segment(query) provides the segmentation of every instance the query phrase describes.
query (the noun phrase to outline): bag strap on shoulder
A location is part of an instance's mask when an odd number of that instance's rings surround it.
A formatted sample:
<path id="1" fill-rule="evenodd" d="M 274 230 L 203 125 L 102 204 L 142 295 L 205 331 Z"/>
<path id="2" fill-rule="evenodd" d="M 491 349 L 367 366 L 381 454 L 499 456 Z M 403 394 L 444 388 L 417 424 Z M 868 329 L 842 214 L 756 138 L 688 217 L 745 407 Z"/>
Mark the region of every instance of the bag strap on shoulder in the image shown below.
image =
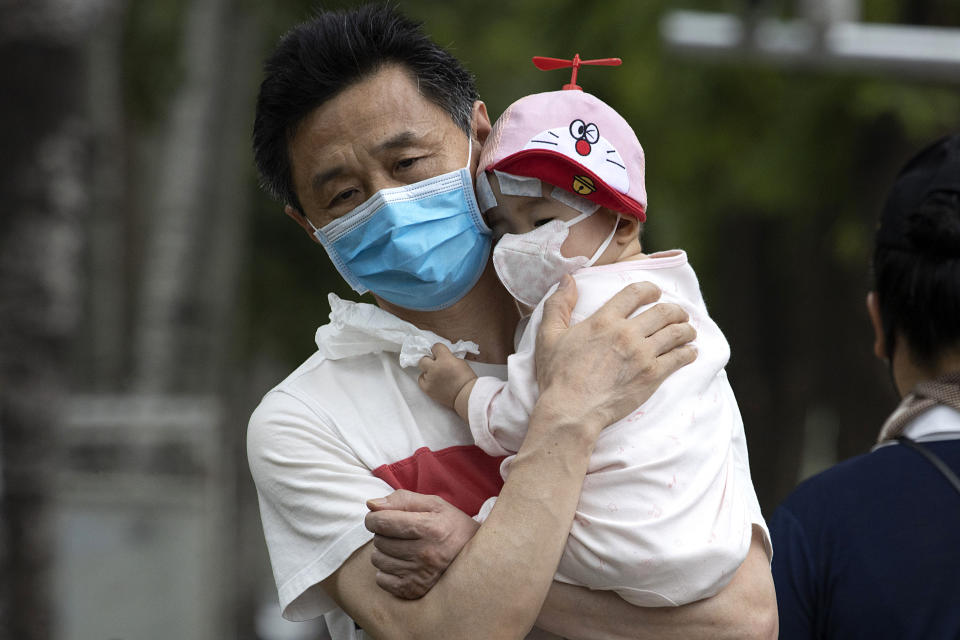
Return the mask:
<path id="1" fill-rule="evenodd" d="M 914 450 L 926 458 L 934 467 L 938 469 L 960 495 L 960 479 L 946 464 L 943 460 L 926 447 L 906 436 L 898 436 L 896 441 Z"/>

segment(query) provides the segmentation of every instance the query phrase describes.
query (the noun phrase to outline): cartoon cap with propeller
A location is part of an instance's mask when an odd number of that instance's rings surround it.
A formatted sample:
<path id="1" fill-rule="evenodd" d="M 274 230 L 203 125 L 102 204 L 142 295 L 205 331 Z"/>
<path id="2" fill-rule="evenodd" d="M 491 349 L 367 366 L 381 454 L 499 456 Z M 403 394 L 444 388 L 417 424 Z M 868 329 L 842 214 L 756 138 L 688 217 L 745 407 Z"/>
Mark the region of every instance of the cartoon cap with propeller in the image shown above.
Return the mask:
<path id="1" fill-rule="evenodd" d="M 578 54 L 569 60 L 536 56 L 532 60 L 539 70 L 572 68 L 571 79 L 562 90 L 529 95 L 511 104 L 497 121 L 483 147 L 478 171 L 499 172 L 538 179 L 620 213 L 635 216 L 641 221 L 646 220 L 645 161 L 643 149 L 629 124 L 612 108 L 576 84 L 579 68 L 586 65 L 617 66 L 621 64 L 619 57 L 583 61 Z"/>

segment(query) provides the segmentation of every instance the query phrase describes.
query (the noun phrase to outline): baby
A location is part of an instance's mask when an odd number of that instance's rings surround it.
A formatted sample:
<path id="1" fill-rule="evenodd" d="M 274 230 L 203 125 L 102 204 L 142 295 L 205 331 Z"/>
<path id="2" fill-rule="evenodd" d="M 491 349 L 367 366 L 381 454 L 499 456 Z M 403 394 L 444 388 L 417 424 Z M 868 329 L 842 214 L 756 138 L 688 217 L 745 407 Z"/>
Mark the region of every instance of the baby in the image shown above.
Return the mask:
<path id="1" fill-rule="evenodd" d="M 557 580 L 598 589 L 613 590 L 630 603 L 642 606 L 682 605 L 715 594 L 726 584 L 747 554 L 754 524 L 767 535 L 749 473 L 743 424 L 724 369 L 730 355 L 727 341 L 706 310 L 695 274 L 682 250 L 644 255 L 639 238 L 640 225 L 646 218 L 643 148 L 625 119 L 596 97 L 575 89 L 530 95 L 512 104 L 496 122 L 481 155 L 476 184 L 478 199 L 496 236 L 501 236 L 493 251 L 494 266 L 502 282 L 515 299 L 532 310 L 507 365 L 508 380 L 476 376 L 467 364 L 438 344 L 434 357 L 422 360 L 421 388 L 435 400 L 452 408 L 468 423 L 477 445 L 492 456 L 512 456 L 520 447 L 538 394 L 533 347 L 543 311 L 542 301 L 566 272 L 574 276 L 579 297 L 570 322 L 585 319 L 628 283 L 650 281 L 662 289 L 661 301 L 682 305 L 698 332 L 696 361 L 672 375 L 644 405 L 603 431 L 596 444 L 566 547 L 556 575 Z M 492 508 L 492 498 L 477 516 L 483 520 Z M 500 469 L 505 478 L 512 458 L 506 457 Z"/>

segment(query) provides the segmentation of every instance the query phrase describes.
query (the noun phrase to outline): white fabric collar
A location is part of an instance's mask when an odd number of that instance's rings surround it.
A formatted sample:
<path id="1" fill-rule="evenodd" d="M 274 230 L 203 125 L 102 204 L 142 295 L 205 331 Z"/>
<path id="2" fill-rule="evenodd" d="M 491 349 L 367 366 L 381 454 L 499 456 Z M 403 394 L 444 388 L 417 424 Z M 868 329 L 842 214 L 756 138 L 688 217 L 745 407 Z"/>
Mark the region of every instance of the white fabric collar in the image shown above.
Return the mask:
<path id="1" fill-rule="evenodd" d="M 324 358 L 334 360 L 360 355 L 383 352 L 394 352 L 399 354 L 399 362 L 402 367 L 415 367 L 423 356 L 431 355 L 431 347 L 438 342 L 448 347 L 455 356 L 462 358 L 468 353 L 479 354 L 479 347 L 475 342 L 462 340 L 454 343 L 430 331 L 420 329 L 411 323 L 404 321 L 375 305 L 344 300 L 330 292 L 328 299 L 331 308 L 330 323 L 318 328 L 315 338 L 319 351 Z"/>
<path id="2" fill-rule="evenodd" d="M 915 418 L 904 430 L 904 435 L 916 441 L 932 441 L 952 439 L 960 439 L 960 412 L 948 407 L 940 405 L 928 410 Z M 872 451 L 889 445 L 896 444 L 896 441 L 886 441 L 873 447 Z"/>

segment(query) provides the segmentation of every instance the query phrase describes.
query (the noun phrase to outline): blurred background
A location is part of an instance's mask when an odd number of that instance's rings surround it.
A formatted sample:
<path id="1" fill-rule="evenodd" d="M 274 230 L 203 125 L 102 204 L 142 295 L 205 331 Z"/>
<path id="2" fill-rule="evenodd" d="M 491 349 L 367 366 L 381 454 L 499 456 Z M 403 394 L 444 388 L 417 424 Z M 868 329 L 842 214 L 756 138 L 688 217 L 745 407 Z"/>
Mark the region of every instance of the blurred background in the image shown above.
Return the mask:
<path id="1" fill-rule="evenodd" d="M 313 331 L 327 320 L 326 292 L 352 297 L 319 249 L 259 191 L 250 153 L 250 130 L 262 61 L 284 30 L 310 15 L 316 3 L 299 0 L 0 0 L 0 580 L 0 637 L 19 640 L 252 639 L 322 638 L 320 626 L 281 621 L 244 450 L 247 418 L 261 396 L 314 350 Z M 960 30 L 960 4 L 952 0 L 605 0 L 531 0 L 497 4 L 460 0 L 402 0 L 396 4 L 471 68 L 493 117 L 522 94 L 557 89 L 568 80 L 567 71 L 539 72 L 529 57 L 623 57 L 622 68 L 584 68 L 579 83 L 626 115 L 646 150 L 650 208 L 644 243 L 649 251 L 683 247 L 697 269 L 708 306 L 731 343 L 730 377 L 744 416 L 756 489 L 767 515 L 800 479 L 835 462 L 868 450 L 882 420 L 896 403 L 885 367 L 871 355 L 872 336 L 865 310 L 872 232 L 881 203 L 897 170 L 920 145 L 960 128 Z"/>

